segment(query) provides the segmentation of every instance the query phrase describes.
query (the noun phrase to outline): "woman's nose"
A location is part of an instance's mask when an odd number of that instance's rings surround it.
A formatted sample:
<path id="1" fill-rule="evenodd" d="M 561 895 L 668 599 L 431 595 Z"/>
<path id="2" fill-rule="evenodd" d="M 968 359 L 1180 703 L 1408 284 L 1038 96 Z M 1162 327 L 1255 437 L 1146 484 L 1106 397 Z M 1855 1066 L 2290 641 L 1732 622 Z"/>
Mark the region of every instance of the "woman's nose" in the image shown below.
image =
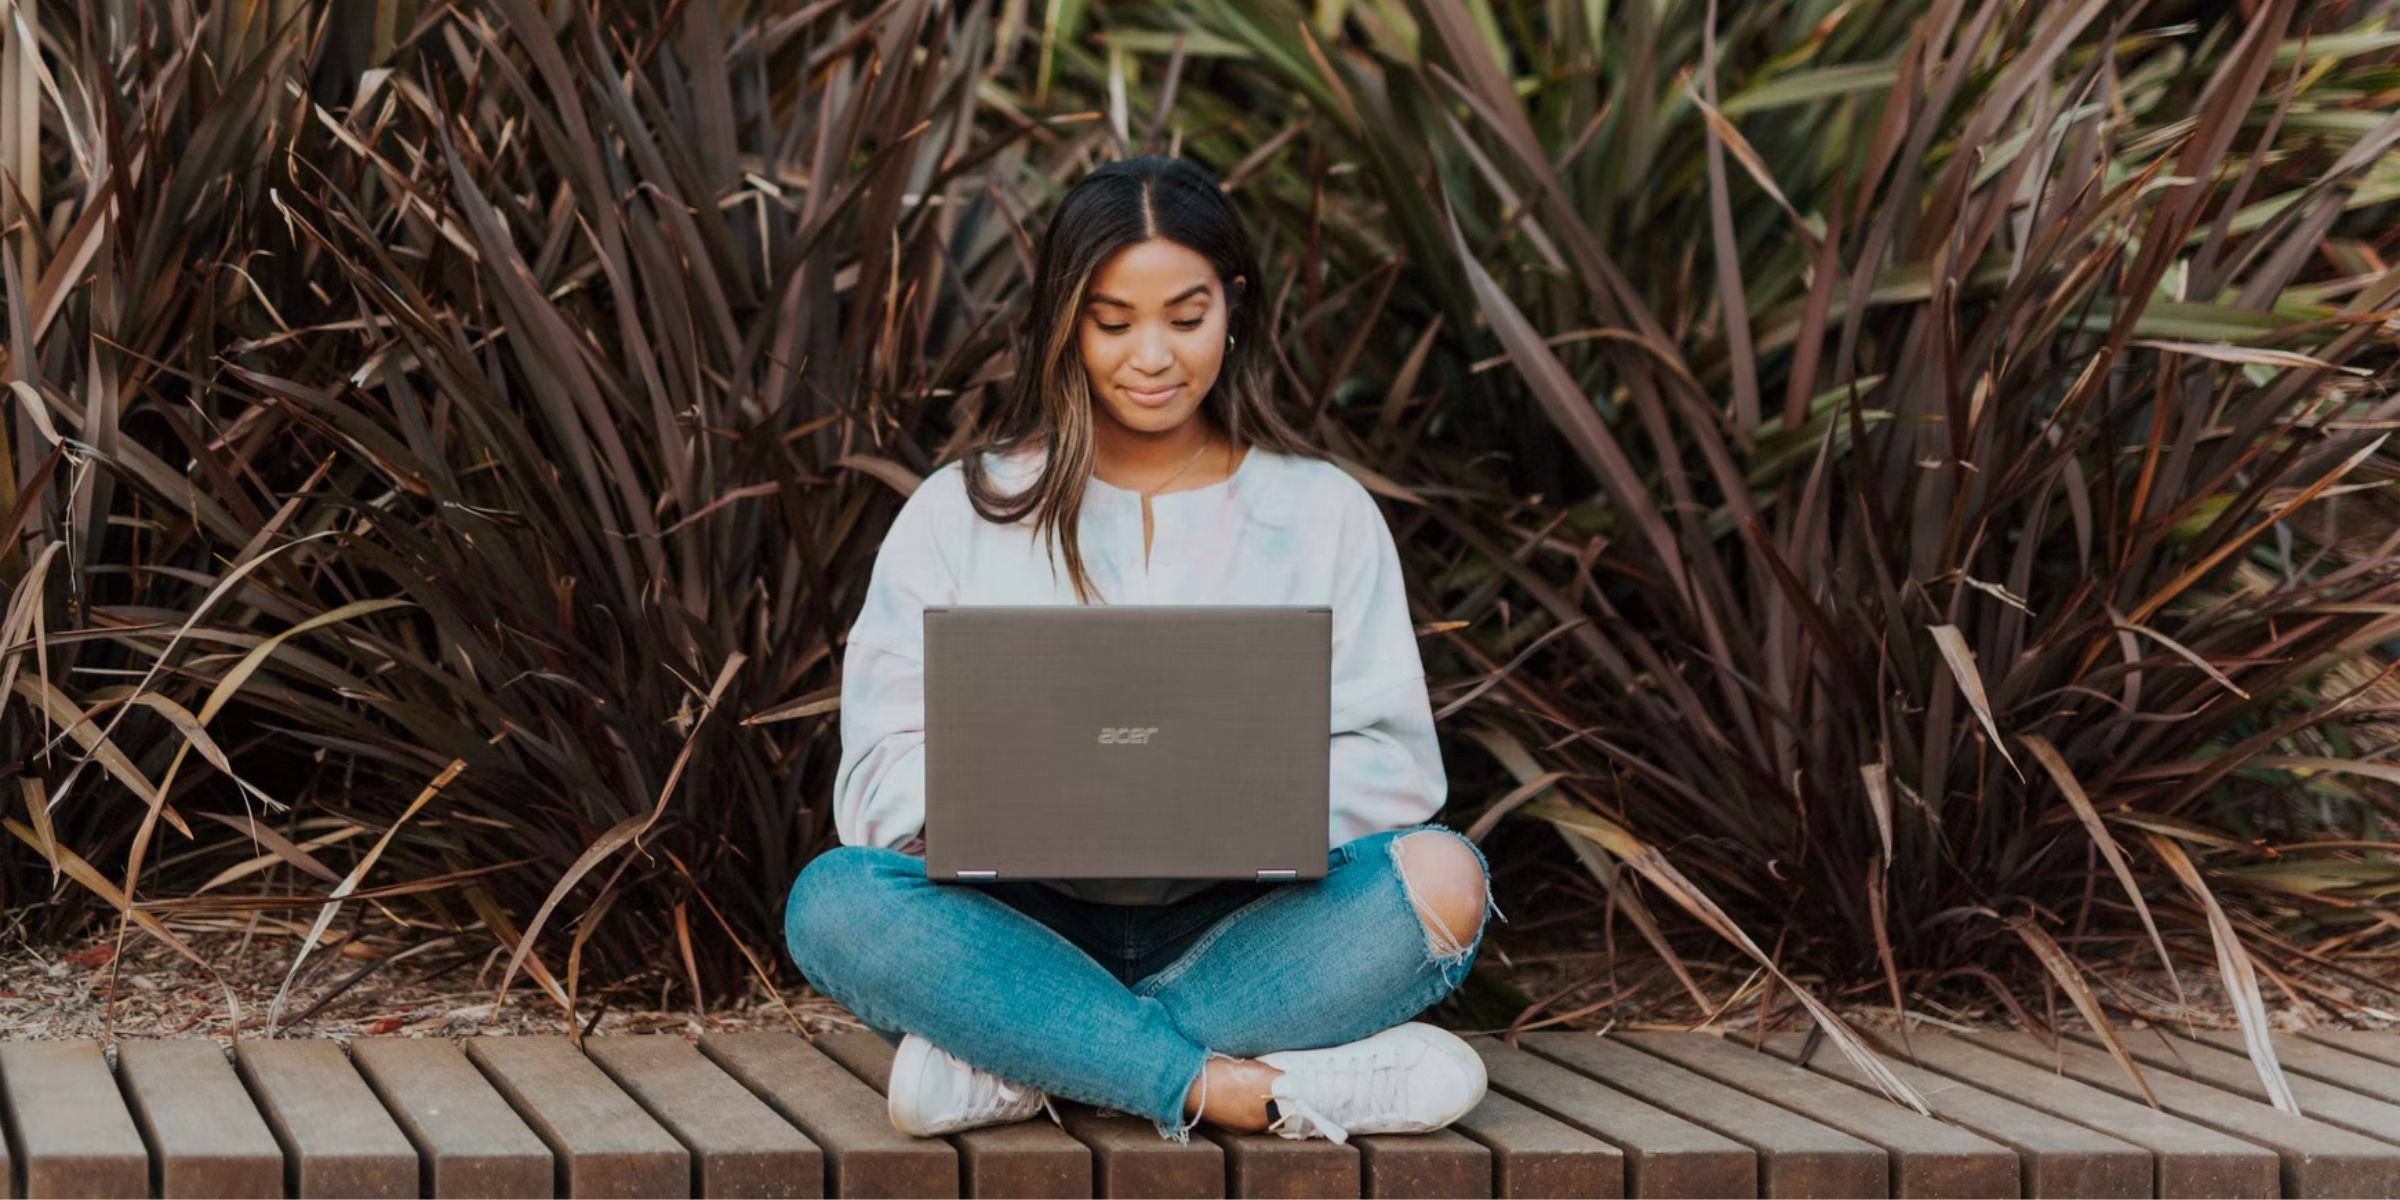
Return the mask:
<path id="1" fill-rule="evenodd" d="M 1154 372 L 1162 370 L 1172 363 L 1171 345 L 1165 333 L 1155 328 L 1150 328 L 1138 335 L 1131 359 L 1132 365 L 1145 372 Z"/>

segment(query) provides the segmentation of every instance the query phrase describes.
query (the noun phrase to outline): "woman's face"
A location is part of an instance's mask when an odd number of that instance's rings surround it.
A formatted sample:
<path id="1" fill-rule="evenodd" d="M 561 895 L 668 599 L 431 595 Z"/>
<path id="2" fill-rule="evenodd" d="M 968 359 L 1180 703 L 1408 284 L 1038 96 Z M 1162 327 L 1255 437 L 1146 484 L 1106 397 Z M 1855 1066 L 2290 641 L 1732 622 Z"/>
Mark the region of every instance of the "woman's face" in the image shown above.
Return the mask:
<path id="1" fill-rule="evenodd" d="M 1131 432 L 1154 435 L 1175 430 L 1195 414 L 1220 373 L 1227 348 L 1229 309 L 1215 271 L 1204 256 L 1165 238 L 1153 238 L 1115 253 L 1094 272 L 1077 317 L 1077 341 L 1091 392 L 1102 415 Z"/>

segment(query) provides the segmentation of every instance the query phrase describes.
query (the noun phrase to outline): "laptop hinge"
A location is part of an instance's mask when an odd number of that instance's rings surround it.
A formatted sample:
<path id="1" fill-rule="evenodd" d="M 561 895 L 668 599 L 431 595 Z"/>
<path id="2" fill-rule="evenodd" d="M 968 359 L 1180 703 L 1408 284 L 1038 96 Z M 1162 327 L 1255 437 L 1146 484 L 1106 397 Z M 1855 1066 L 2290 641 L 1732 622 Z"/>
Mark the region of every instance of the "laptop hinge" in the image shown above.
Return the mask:
<path id="1" fill-rule="evenodd" d="M 996 880 L 998 876 L 996 869 L 962 869 L 955 872 L 956 877 L 963 879 L 973 879 Z"/>
<path id="2" fill-rule="evenodd" d="M 1290 881 L 1296 878 L 1296 869 L 1261 869 L 1256 872 L 1256 878 L 1258 882 L 1277 881 Z"/>

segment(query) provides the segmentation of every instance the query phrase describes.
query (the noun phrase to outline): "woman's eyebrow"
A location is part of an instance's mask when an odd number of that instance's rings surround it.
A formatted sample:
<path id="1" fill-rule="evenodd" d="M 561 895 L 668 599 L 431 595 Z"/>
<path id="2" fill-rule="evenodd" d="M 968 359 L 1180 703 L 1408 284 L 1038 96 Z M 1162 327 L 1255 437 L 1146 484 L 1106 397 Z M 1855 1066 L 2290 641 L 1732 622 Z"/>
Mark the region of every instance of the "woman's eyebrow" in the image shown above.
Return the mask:
<path id="1" fill-rule="evenodd" d="M 1206 292 L 1208 287 L 1205 282 L 1191 287 L 1167 301 L 1164 307 L 1171 307 L 1195 296 Z M 1135 307 L 1131 303 L 1108 295 L 1095 293 L 1088 297 L 1087 304 L 1105 304 L 1128 309 Z"/>

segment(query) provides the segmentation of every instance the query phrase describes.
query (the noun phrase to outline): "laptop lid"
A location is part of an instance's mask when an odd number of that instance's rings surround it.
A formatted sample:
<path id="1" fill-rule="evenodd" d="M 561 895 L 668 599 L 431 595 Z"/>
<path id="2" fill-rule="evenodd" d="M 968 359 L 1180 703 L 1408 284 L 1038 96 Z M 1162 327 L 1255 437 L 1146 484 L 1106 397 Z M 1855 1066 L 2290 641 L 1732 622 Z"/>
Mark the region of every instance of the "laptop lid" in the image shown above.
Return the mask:
<path id="1" fill-rule="evenodd" d="M 943 880 L 1322 879 L 1329 850 L 1331 608 L 1323 606 L 1234 605 L 1028 606 L 928 606 L 924 611 L 926 719 L 926 858 L 928 877 Z"/>

